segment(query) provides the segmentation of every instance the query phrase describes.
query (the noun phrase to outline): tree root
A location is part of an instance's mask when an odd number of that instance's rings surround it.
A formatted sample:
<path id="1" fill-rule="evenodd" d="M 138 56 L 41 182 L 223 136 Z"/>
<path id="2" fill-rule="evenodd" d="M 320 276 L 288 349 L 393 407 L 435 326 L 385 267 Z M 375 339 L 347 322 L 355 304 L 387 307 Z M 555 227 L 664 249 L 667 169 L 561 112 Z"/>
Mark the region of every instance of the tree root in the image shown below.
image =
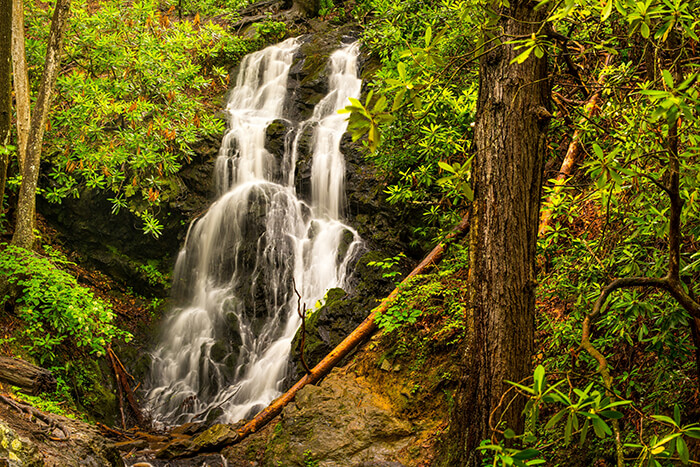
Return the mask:
<path id="1" fill-rule="evenodd" d="M 55 418 L 27 404 L 21 403 L 5 395 L 0 395 L 0 401 L 9 406 L 21 414 L 25 414 L 29 415 L 31 421 L 33 416 L 33 418 L 42 422 L 47 425 L 43 429 L 48 438 L 54 441 L 66 441 L 70 439 L 71 435 L 70 430 L 61 423 Z M 54 436 L 55 429 L 59 430 L 63 435 L 63 437 Z"/>

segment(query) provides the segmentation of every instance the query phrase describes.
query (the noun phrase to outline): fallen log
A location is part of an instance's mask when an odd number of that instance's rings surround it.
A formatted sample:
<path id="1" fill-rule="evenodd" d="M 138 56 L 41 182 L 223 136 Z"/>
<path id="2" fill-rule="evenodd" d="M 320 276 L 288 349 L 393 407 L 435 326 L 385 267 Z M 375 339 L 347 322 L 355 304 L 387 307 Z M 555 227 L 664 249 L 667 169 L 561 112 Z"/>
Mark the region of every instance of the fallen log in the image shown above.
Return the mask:
<path id="1" fill-rule="evenodd" d="M 288 403 L 292 401 L 299 390 L 308 385 L 319 381 L 358 345 L 371 337 L 378 328 L 374 318 L 379 314 L 385 312 L 399 293 L 400 285 L 374 309 L 363 322 L 321 361 L 284 394 L 272 402 L 252 419 L 236 431 L 233 436 L 228 435 L 222 438 L 221 442 L 209 442 L 205 448 L 189 445 L 184 454 L 188 457 L 206 449 L 208 451 L 217 450 L 238 443 L 251 434 L 259 430 L 276 417 Z M 469 222 L 469 216 L 465 215 L 452 232 L 421 261 L 402 282 L 402 285 L 412 278 L 423 273 L 431 266 L 438 263 L 442 258 L 448 241 L 459 237 L 466 232 Z"/>
<path id="2" fill-rule="evenodd" d="M 57 382 L 52 373 L 48 370 L 19 359 L 4 357 L 0 357 L 0 382 L 17 387 L 33 395 L 38 395 L 42 393 L 51 393 L 56 391 L 57 386 Z"/>

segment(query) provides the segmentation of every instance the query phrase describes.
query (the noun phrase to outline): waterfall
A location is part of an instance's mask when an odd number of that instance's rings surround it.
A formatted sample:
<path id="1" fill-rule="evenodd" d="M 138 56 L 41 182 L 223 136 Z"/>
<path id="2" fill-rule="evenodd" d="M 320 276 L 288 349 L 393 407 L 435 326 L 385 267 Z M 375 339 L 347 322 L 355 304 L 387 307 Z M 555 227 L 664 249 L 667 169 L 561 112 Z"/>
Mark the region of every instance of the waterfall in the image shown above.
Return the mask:
<path id="1" fill-rule="evenodd" d="M 226 423 L 252 416 L 281 393 L 293 337 L 301 322 L 297 312 L 297 291 L 307 306 L 313 306 L 333 287 L 347 287 L 349 265 L 362 247 L 358 233 L 341 221 L 344 190 L 344 159 L 339 147 L 348 122 L 336 111 L 347 104 L 348 97 L 359 97 L 361 82 L 357 75 L 358 44 L 347 45 L 330 55 L 329 93 L 317 104 L 309 121 L 297 123 L 284 118 L 288 74 L 300 40 L 291 39 L 244 57 L 226 108 L 229 123 L 214 169 L 219 199 L 191 227 L 174 269 L 173 298 L 179 303 L 165 323 L 165 336 L 153 354 L 147 402 L 156 420 L 169 425 L 215 417 Z M 298 199 L 294 186 L 294 170 L 299 152 L 299 136 L 308 128 L 313 128 L 311 183 L 312 195 L 310 205 Z M 269 125 L 283 121 L 289 129 L 284 154 L 278 157 L 264 148 Z"/>

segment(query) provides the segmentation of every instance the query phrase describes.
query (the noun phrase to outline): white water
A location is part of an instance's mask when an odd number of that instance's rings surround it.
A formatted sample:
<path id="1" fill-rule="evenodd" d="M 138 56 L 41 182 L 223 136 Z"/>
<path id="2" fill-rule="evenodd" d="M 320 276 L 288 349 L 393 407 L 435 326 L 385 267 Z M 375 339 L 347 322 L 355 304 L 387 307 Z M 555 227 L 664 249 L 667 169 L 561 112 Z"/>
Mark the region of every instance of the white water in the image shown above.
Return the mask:
<path id="1" fill-rule="evenodd" d="M 338 145 L 348 123 L 336 111 L 346 105 L 348 97 L 359 97 L 361 82 L 356 74 L 358 45 L 349 45 L 333 53 L 330 60 L 329 94 L 316 106 L 311 119 L 298 125 L 299 132 L 313 124 L 312 202 L 310 206 L 298 199 L 294 189 L 294 170 L 297 154 L 297 137 L 280 162 L 265 149 L 266 130 L 271 122 L 282 119 L 288 73 L 299 44 L 294 38 L 245 57 L 227 106 L 229 132 L 224 136 L 215 171 L 220 197 L 192 227 L 176 264 L 173 294 L 182 304 L 166 322 L 166 336 L 153 355 L 148 403 L 155 419 L 170 425 L 204 418 L 209 411 L 220 410 L 219 420 L 230 423 L 252 415 L 278 396 L 287 370 L 292 339 L 300 323 L 294 286 L 307 306 L 313 306 L 330 288 L 346 286 L 348 270 L 362 243 L 356 231 L 340 222 L 344 193 L 344 159 Z"/>

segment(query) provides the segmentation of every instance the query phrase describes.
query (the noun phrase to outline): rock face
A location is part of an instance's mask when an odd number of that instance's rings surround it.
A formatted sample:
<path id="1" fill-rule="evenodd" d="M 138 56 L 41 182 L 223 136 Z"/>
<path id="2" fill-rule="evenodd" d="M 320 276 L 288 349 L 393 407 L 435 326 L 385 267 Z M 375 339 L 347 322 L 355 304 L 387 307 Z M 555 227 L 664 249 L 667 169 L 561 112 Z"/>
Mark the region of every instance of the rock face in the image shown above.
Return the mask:
<path id="1" fill-rule="evenodd" d="M 176 256 L 186 234 L 189 222 L 207 208 L 214 196 L 213 168 L 221 138 L 217 136 L 198 142 L 194 147 L 197 156 L 176 175 L 170 178 L 167 193 L 159 219 L 163 225 L 163 234 L 157 239 L 141 231 L 142 220 L 124 208 L 117 214 L 111 214 L 112 206 L 108 199 L 110 195 L 90 189 L 83 189 L 78 198 L 67 198 L 60 205 L 48 203 L 41 197 L 37 197 L 37 209 L 72 248 L 83 256 L 84 262 L 127 284 L 140 294 L 163 296 L 166 292 L 161 284 L 152 284 L 142 267 L 157 260 L 161 271 L 171 270 Z M 52 182 L 44 176 L 41 180 L 45 185 Z"/>
<path id="2" fill-rule="evenodd" d="M 367 465 L 399 465 L 400 453 L 412 442 L 412 427 L 410 423 L 395 416 L 389 403 L 370 391 L 367 383 L 351 374 L 345 374 L 340 370 L 334 370 L 320 386 L 309 385 L 299 391 L 294 402 L 285 408 L 268 444 L 263 466 L 278 466 L 278 461 L 287 466 L 305 466 L 314 461 L 323 467 L 343 467 Z"/>

